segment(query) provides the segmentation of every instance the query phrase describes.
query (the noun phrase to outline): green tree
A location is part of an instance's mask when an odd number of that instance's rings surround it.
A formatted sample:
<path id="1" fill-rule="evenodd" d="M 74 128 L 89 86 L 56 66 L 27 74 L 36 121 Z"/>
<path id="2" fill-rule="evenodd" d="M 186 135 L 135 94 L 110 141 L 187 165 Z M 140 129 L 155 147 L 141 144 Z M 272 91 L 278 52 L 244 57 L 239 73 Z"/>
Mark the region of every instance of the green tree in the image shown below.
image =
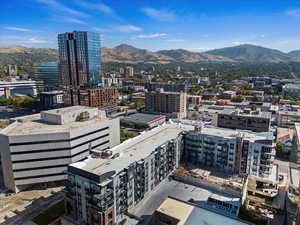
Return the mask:
<path id="1" fill-rule="evenodd" d="M 290 152 L 288 148 L 288 146 L 287 148 L 284 144 L 280 143 L 277 143 L 276 146 L 276 157 L 279 158 L 284 159 L 288 159 L 289 157 Z"/>
<path id="2" fill-rule="evenodd" d="M 237 95 L 233 97 L 232 97 L 231 101 L 234 102 L 243 102 L 245 98 L 243 95 Z"/>
<path id="3" fill-rule="evenodd" d="M 255 104 L 251 104 L 250 106 L 252 111 L 256 111 L 257 107 Z"/>
<path id="4" fill-rule="evenodd" d="M 123 100 L 120 102 L 120 106 L 128 106 L 129 104 L 129 102 L 127 100 Z"/>
<path id="5" fill-rule="evenodd" d="M 134 126 L 134 124 L 126 120 L 122 119 L 121 118 L 120 123 L 121 127 L 133 128 Z"/>
<path id="6" fill-rule="evenodd" d="M 138 122 L 140 123 L 135 123 L 135 128 L 138 129 L 145 129 L 149 128 L 149 125 L 146 123 Z"/>

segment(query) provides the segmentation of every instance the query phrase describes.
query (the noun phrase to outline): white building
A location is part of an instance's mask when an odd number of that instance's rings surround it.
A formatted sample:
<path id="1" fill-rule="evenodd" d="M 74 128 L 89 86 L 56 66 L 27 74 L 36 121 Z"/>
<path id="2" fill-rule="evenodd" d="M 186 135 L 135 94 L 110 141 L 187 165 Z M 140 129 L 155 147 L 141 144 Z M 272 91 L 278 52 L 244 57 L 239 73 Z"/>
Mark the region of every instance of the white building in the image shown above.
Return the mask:
<path id="1" fill-rule="evenodd" d="M 220 128 L 218 127 L 207 126 L 197 128 L 193 131 L 187 132 L 185 136 L 184 159 L 186 162 L 211 168 L 216 168 L 229 173 L 242 175 L 246 174 L 272 180 L 276 179 L 276 170 L 274 167 L 273 163 L 275 155 L 275 145 L 273 141 L 273 132 L 262 132 L 260 133 L 243 130 L 237 130 Z"/>
<path id="2" fill-rule="evenodd" d="M 7 98 L 14 95 L 26 95 L 34 97 L 37 95 L 37 86 L 36 81 L 28 80 L 16 80 L 12 79 L 11 81 L 0 81 L 0 98 Z"/>
<path id="3" fill-rule="evenodd" d="M 89 155 L 90 150 L 96 148 L 100 150 L 108 149 L 120 143 L 119 124 L 119 119 L 108 119 L 103 111 L 100 111 L 96 108 L 92 108 L 81 106 L 73 106 L 73 107 L 44 111 L 39 114 L 16 118 L 14 122 L 0 132 L 1 154 L 1 161 L 4 178 L 4 184 L 8 189 L 16 192 L 29 185 L 54 181 L 64 180 L 66 176 L 63 172 L 67 167 L 71 163 L 83 160 Z"/>

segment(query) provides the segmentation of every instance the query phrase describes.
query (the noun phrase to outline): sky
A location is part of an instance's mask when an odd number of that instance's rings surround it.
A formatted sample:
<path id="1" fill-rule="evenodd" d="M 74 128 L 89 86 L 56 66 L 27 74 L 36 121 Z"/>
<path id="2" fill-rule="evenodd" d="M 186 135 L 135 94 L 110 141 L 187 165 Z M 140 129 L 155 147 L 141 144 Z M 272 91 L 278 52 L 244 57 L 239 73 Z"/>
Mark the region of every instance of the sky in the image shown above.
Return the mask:
<path id="1" fill-rule="evenodd" d="M 276 49 L 286 52 L 300 49 L 300 0 L 163 0 L 6 0 L 1 2 L 0 27 L 0 46 L 7 46 L 20 45 L 30 47 L 46 47 L 57 48 L 57 34 L 77 30 L 90 31 L 100 33 L 102 38 L 102 47 L 112 47 L 124 43 L 137 47 L 154 51 L 165 49 L 186 49 L 192 51 L 202 52 L 212 49 L 243 44 L 253 44 Z"/>

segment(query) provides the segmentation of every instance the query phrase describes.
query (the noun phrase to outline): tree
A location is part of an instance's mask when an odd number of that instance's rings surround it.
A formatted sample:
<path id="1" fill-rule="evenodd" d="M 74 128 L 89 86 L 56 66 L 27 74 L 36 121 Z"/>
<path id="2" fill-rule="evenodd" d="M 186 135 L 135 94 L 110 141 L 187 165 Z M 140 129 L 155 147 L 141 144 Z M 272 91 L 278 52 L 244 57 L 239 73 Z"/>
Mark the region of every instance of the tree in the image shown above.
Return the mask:
<path id="1" fill-rule="evenodd" d="M 144 108 L 145 107 L 145 103 L 141 101 L 137 101 L 136 103 L 135 101 L 135 106 L 137 109 Z"/>
<path id="2" fill-rule="evenodd" d="M 128 106 L 129 104 L 129 102 L 127 100 L 123 100 L 120 102 L 120 106 Z"/>
<path id="3" fill-rule="evenodd" d="M 237 96 L 233 96 L 231 100 L 233 102 L 243 102 L 245 98 L 243 95 L 235 95 Z"/>
<path id="4" fill-rule="evenodd" d="M 276 144 L 276 156 L 277 158 L 288 159 L 289 157 L 290 152 L 288 148 L 289 147 L 287 147 L 283 144 L 279 142 L 279 143 Z"/>
<path id="5" fill-rule="evenodd" d="M 125 127 L 132 128 L 134 127 L 134 124 L 126 120 L 122 119 L 121 118 L 120 123 L 121 127 Z"/>
<path id="6" fill-rule="evenodd" d="M 252 111 L 256 111 L 257 107 L 255 104 L 251 104 L 250 106 Z"/>
<path id="7" fill-rule="evenodd" d="M 146 123 L 138 122 L 140 123 L 135 123 L 135 128 L 138 129 L 145 129 L 149 128 L 149 125 Z"/>
<path id="8" fill-rule="evenodd" d="M 199 111 L 199 106 L 197 105 L 195 105 L 194 108 L 195 111 Z"/>

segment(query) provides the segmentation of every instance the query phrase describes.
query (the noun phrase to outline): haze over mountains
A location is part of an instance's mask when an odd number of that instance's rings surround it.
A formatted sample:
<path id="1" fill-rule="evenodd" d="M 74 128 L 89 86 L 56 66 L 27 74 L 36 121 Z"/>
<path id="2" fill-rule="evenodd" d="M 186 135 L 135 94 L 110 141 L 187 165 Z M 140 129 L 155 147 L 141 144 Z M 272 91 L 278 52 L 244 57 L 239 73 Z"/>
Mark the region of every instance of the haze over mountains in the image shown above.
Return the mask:
<path id="1" fill-rule="evenodd" d="M 289 53 L 285 53 L 278 50 L 266 48 L 259 46 L 246 44 L 232 47 L 228 47 L 209 51 L 202 53 L 188 51 L 183 49 L 167 50 L 163 50 L 155 52 L 143 49 L 139 49 L 129 45 L 122 44 L 113 48 L 102 48 L 103 63 L 120 63 L 135 64 L 139 63 L 154 64 L 183 63 L 213 62 L 244 63 L 283 63 L 300 62 L 300 51 L 293 51 Z M 45 48 L 28 48 L 21 46 L 12 46 L 10 47 L 0 47 L 0 65 L 13 64 L 28 66 L 33 65 L 33 63 L 47 61 L 56 61 L 58 58 L 58 54 L 57 49 Z"/>

